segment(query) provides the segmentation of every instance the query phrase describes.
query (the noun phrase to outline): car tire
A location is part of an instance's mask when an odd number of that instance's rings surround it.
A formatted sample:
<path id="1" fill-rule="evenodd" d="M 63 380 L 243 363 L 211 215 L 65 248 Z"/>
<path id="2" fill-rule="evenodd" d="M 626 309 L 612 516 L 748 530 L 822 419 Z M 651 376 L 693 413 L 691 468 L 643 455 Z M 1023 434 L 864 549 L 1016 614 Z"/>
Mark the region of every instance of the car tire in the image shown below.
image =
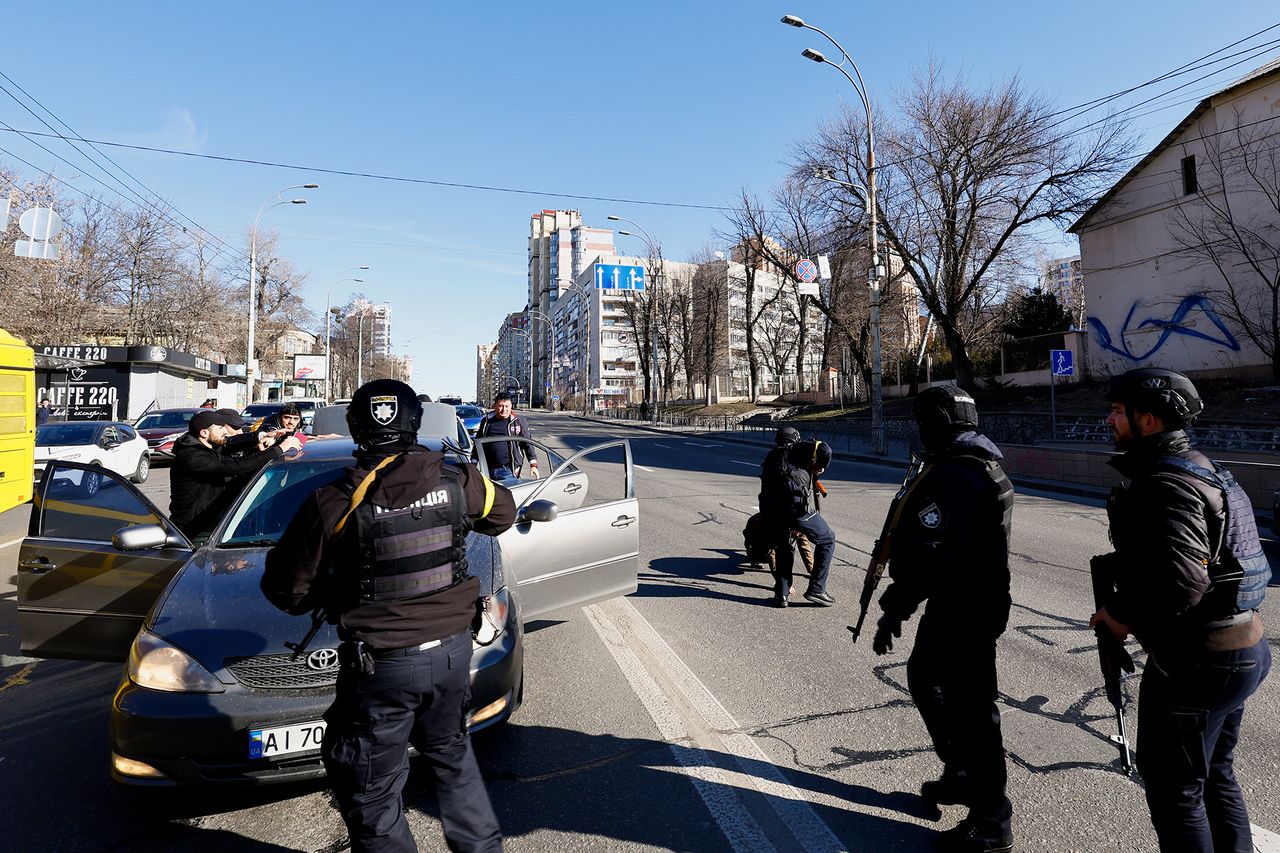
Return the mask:
<path id="1" fill-rule="evenodd" d="M 102 482 L 102 475 L 96 471 L 89 470 L 84 473 L 82 483 L 85 493 L 89 496 L 93 496 L 97 494 Z M 95 461 L 90 465 L 101 467 L 101 462 Z"/>
<path id="2" fill-rule="evenodd" d="M 134 473 L 130 478 L 133 483 L 140 484 L 145 483 L 149 475 L 150 465 L 150 455 L 147 451 L 143 451 L 139 459 L 137 467 Z"/>

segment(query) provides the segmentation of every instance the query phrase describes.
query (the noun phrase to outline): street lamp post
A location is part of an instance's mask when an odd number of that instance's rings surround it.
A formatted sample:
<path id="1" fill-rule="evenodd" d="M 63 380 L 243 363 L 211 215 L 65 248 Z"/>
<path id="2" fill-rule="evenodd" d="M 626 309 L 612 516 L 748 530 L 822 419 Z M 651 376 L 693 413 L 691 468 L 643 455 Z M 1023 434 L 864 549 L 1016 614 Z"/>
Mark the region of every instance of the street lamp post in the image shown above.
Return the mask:
<path id="1" fill-rule="evenodd" d="M 326 302 L 325 354 L 326 358 L 325 397 L 326 402 L 331 401 L 331 330 L 330 330 L 333 311 L 331 299 L 333 286 L 347 281 L 363 283 L 361 278 L 340 279 L 332 284 L 327 291 Z M 343 271 L 339 275 L 343 275 L 347 272 L 371 269 L 366 265 L 356 266 Z"/>
<path id="2" fill-rule="evenodd" d="M 650 385 L 650 394 L 653 420 L 658 420 L 661 373 L 658 368 L 658 351 L 657 314 L 659 307 L 662 272 L 662 264 L 659 257 L 655 273 L 654 290 L 651 298 L 652 312 L 650 318 L 650 357 L 652 381 Z M 608 214 L 607 219 L 611 221 L 627 222 L 637 229 L 645 241 L 650 260 L 655 258 L 654 242 L 645 229 L 633 220 Z M 634 236 L 629 231 L 619 230 L 621 236 Z"/>
<path id="3" fill-rule="evenodd" d="M 871 264 L 868 273 L 868 282 L 870 293 L 870 321 L 872 337 L 871 426 L 873 452 L 882 455 L 886 452 L 883 420 L 881 336 L 881 286 L 882 270 L 878 249 L 878 225 L 876 165 L 875 158 L 873 112 L 860 71 L 847 51 L 831 36 L 820 28 L 807 24 L 798 17 L 787 15 L 780 20 L 784 24 L 817 32 L 829 41 L 843 55 L 839 63 L 829 62 L 821 52 L 808 48 L 801 52 L 804 57 L 816 62 L 831 65 L 843 74 L 858 94 L 867 116 L 867 175 L 866 198 L 869 221 L 869 247 Z M 853 70 L 853 76 L 843 67 L 847 63 Z"/>
<path id="4" fill-rule="evenodd" d="M 249 299 L 246 366 L 247 401 L 251 404 L 254 400 L 255 367 L 254 362 L 256 313 L 256 242 L 258 226 L 261 218 L 266 211 L 276 206 L 287 204 L 307 204 L 305 197 L 287 200 L 279 198 L 281 194 L 292 189 L 315 189 L 320 185 L 313 183 L 286 187 L 270 195 L 260 207 L 255 218 L 251 234 L 251 247 L 249 273 Z"/>

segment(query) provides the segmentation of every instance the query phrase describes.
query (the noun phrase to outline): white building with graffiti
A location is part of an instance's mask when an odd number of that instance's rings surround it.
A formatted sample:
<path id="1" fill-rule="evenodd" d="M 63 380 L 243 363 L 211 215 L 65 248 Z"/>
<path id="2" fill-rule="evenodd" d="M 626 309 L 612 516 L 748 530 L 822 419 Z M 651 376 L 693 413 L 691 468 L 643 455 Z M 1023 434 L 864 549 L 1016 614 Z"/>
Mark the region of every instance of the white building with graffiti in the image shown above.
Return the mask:
<path id="1" fill-rule="evenodd" d="M 1280 361 L 1277 345 L 1277 291 L 1280 281 L 1280 93 L 1280 60 L 1276 59 L 1203 100 L 1069 229 L 1080 237 L 1089 337 L 1089 371 L 1101 377 L 1144 365 L 1155 365 L 1202 375 L 1241 376 L 1270 374 Z"/>

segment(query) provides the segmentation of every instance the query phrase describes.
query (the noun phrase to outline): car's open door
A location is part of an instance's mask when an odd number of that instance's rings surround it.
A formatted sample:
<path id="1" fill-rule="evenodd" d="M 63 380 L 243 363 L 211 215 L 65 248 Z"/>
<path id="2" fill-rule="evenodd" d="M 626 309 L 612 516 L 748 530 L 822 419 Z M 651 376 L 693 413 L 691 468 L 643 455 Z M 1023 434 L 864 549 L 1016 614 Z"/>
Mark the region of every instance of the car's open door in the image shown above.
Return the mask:
<path id="1" fill-rule="evenodd" d="M 533 453 L 538 461 L 541 477 L 534 477 L 530 466 L 520 466 L 512 477 L 496 481 L 512 492 L 518 507 L 537 489 L 541 498 L 555 501 L 561 512 L 581 506 L 589 490 L 589 477 L 581 467 L 570 464 L 565 466 L 563 457 L 536 439 L 525 438 L 513 439 L 507 436 L 490 436 L 476 440 L 476 449 L 473 455 L 477 458 L 477 464 L 485 475 L 491 477 L 492 466 L 484 447 L 500 443 L 520 444 Z M 542 478 L 546 478 L 551 483 L 545 486 Z"/>
<path id="2" fill-rule="evenodd" d="M 70 462 L 50 461 L 33 499 L 28 535 L 21 546 L 17 571 L 18 619 L 21 653 L 35 656 L 123 662 L 148 610 L 179 568 L 189 559 L 194 550 L 188 541 L 151 502 L 121 476 L 104 469 Z"/>
<path id="3" fill-rule="evenodd" d="M 518 522 L 500 537 L 505 565 L 518 591 L 522 617 L 526 622 L 554 610 L 576 607 L 636 591 L 637 583 L 640 518 L 629 442 L 620 439 L 589 447 L 561 462 L 545 479 L 518 486 Z M 582 486 L 567 495 L 573 506 L 566 507 L 560 503 L 565 482 L 577 482 Z"/>

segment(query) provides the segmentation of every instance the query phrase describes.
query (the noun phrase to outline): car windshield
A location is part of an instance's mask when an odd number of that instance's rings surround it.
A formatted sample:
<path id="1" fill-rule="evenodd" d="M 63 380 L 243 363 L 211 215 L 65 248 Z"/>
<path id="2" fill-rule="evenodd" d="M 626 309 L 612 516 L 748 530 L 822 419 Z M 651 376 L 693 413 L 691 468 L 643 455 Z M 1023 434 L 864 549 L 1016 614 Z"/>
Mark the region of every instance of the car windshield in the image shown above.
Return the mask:
<path id="1" fill-rule="evenodd" d="M 484 410 L 475 406 L 463 405 L 456 407 L 457 415 L 462 418 L 479 418 L 484 416 Z"/>
<path id="2" fill-rule="evenodd" d="M 267 467 L 237 504 L 231 519 L 218 543 L 219 547 L 267 546 L 277 542 L 304 499 L 320 487 L 336 481 L 350 461 L 338 459 L 319 462 L 295 462 Z"/>
<path id="3" fill-rule="evenodd" d="M 280 404 L 256 404 L 246 407 L 242 412 L 243 416 L 249 418 L 256 418 L 269 416 L 277 414 L 282 407 Z"/>
<path id="4" fill-rule="evenodd" d="M 169 428 L 180 429 L 186 429 L 189 422 L 193 416 L 195 412 L 155 412 L 145 416 L 137 422 L 135 428 L 139 430 Z"/>
<path id="5" fill-rule="evenodd" d="M 66 423 L 62 424 L 48 425 L 38 427 L 36 435 L 35 446 L 71 446 L 92 444 L 98 428 L 97 424 L 87 424 Z"/>

